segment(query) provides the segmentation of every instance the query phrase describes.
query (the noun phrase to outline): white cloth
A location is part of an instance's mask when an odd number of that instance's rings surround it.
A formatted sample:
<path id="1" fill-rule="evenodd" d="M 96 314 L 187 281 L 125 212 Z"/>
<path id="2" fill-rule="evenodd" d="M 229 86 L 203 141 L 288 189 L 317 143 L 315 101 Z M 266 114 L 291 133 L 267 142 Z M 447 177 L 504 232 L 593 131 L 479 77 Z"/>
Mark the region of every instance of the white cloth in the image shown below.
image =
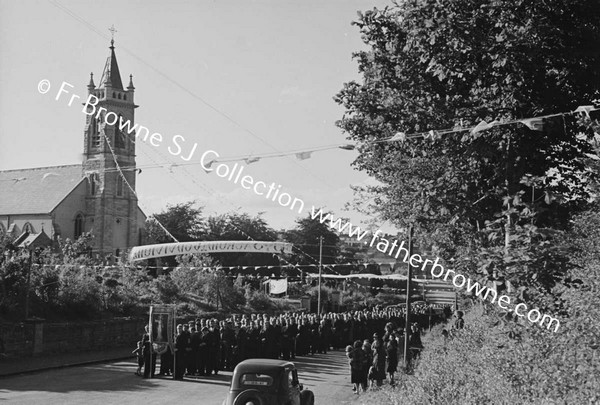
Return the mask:
<path id="1" fill-rule="evenodd" d="M 274 280 L 274 279 L 269 280 L 269 290 L 271 294 L 279 294 L 287 292 L 288 284 L 287 278 L 283 278 L 283 279 Z"/>

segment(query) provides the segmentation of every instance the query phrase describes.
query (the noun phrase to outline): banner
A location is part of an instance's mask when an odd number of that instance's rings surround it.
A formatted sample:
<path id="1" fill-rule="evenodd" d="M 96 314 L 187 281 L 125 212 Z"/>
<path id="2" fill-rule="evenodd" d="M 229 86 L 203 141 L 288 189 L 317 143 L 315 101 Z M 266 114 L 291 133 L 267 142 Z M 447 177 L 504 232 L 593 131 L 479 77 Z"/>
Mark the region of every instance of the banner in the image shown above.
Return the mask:
<path id="1" fill-rule="evenodd" d="M 175 305 L 150 305 L 149 320 L 149 331 L 151 344 L 155 353 L 162 354 L 170 347 L 173 354 L 174 352 L 174 341 L 176 314 L 175 313 Z"/>
<path id="2" fill-rule="evenodd" d="M 292 253 L 292 249 L 293 245 L 289 243 L 279 242 L 245 241 L 198 241 L 194 242 L 184 242 L 149 245 L 133 247 L 130 253 L 130 260 L 135 261 L 153 258 L 186 254 L 218 253 L 235 252 L 242 252 L 265 253 L 275 254 Z"/>
<path id="3" fill-rule="evenodd" d="M 283 278 L 285 279 L 273 279 L 269 280 L 269 290 L 271 294 L 281 294 L 287 292 L 288 284 L 287 278 Z"/>

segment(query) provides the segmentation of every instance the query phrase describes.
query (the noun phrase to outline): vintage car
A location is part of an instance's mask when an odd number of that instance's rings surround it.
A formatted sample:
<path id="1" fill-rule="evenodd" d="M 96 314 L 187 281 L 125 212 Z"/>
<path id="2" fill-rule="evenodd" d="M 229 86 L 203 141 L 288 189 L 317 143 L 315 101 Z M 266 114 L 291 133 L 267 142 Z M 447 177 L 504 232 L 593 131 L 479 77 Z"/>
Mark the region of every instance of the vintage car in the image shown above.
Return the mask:
<path id="1" fill-rule="evenodd" d="M 311 390 L 303 390 L 303 385 L 299 382 L 296 368 L 293 362 L 268 359 L 249 359 L 238 364 L 233 373 L 229 394 L 223 405 L 314 405 L 314 395 Z"/>

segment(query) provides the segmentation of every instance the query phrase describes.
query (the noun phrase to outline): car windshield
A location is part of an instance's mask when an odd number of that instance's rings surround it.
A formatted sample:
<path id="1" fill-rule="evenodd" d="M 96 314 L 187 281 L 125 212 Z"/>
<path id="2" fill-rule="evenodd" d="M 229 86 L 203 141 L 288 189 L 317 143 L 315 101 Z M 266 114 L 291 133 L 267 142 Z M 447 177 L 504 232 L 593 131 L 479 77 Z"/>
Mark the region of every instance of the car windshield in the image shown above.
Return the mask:
<path id="1" fill-rule="evenodd" d="M 241 385 L 254 386 L 260 386 L 269 387 L 273 385 L 274 379 L 272 376 L 266 374 L 252 373 L 242 374 L 240 381 Z"/>

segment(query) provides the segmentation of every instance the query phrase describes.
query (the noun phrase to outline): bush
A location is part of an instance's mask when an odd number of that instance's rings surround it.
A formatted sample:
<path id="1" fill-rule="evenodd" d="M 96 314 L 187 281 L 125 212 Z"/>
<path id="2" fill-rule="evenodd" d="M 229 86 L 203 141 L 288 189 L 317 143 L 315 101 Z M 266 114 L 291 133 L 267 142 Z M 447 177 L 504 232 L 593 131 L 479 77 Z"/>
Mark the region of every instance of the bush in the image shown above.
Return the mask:
<path id="1" fill-rule="evenodd" d="M 264 312 L 273 309 L 275 305 L 267 294 L 261 291 L 254 291 L 246 290 L 246 300 L 248 309 L 254 312 Z"/>

